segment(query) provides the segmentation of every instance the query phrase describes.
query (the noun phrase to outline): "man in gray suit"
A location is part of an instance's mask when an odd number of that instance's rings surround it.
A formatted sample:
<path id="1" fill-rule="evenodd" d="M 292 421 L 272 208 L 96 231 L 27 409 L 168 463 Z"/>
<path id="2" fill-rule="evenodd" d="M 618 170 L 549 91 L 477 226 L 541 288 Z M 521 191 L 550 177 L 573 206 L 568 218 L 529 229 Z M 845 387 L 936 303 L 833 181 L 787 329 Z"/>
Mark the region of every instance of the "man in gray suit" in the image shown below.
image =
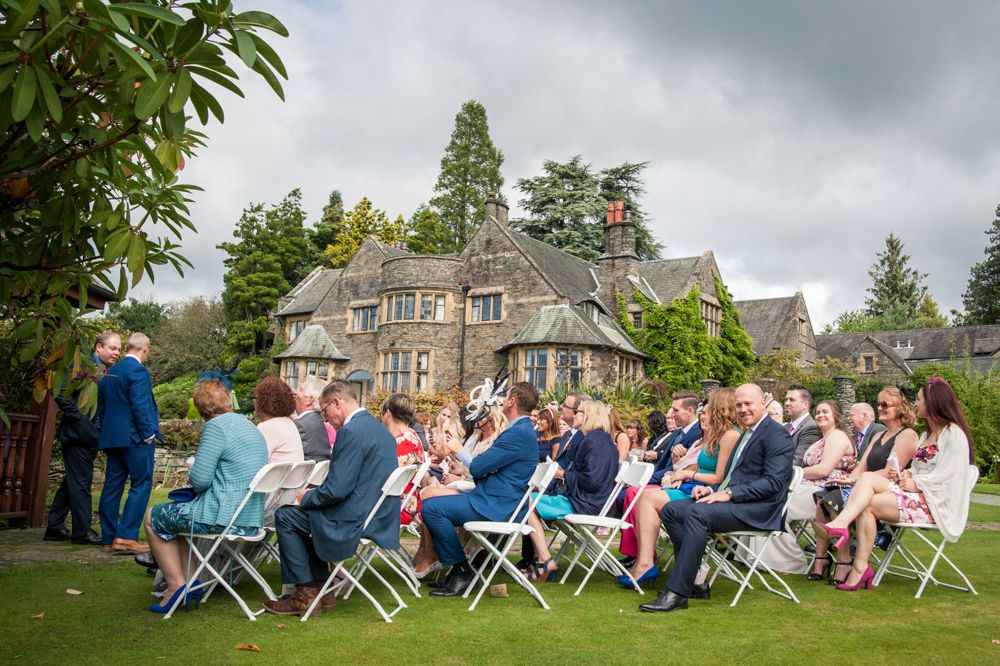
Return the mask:
<path id="1" fill-rule="evenodd" d="M 785 407 L 789 420 L 785 427 L 795 443 L 794 465 L 802 467 L 804 453 L 812 444 L 819 440 L 820 434 L 818 427 L 809 412 L 813 396 L 805 386 L 796 385 L 789 388 L 786 394 Z"/>
<path id="2" fill-rule="evenodd" d="M 849 422 L 855 434 L 854 442 L 857 453 L 857 460 L 860 460 L 875 434 L 886 431 L 886 426 L 874 422 L 875 416 L 873 407 L 866 403 L 855 403 L 850 409 L 848 417 Z"/>
<path id="3" fill-rule="evenodd" d="M 363 522 L 381 496 L 381 487 L 398 465 L 395 439 L 386 428 L 358 404 L 351 383 L 335 379 L 324 389 L 320 398 L 321 413 L 337 428 L 338 436 L 330 458 L 330 469 L 326 480 L 319 488 L 298 490 L 298 504 L 279 507 L 274 517 L 280 552 L 282 582 L 296 585 L 293 595 L 264 603 L 267 612 L 279 615 L 301 615 L 307 611 L 329 574 L 328 562 L 340 562 L 354 555 L 362 537 L 370 539 L 386 550 L 399 549 L 399 502 L 384 502 L 366 529 Z M 335 607 L 335 596 L 328 592 L 314 611 L 314 615 Z"/>
<path id="4" fill-rule="evenodd" d="M 296 415 L 295 423 L 301 438 L 305 460 L 318 462 L 330 460 L 331 452 L 330 440 L 323 419 L 318 410 L 319 406 L 319 399 L 326 383 L 313 376 L 307 376 L 301 386 L 294 391 Z"/>

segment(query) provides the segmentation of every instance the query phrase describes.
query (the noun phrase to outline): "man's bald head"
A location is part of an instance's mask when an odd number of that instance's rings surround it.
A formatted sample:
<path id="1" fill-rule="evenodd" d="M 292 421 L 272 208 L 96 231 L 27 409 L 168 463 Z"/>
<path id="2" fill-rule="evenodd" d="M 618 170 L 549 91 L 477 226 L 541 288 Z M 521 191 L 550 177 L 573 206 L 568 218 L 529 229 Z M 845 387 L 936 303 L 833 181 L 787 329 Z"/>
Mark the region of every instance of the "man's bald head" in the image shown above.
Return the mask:
<path id="1" fill-rule="evenodd" d="M 757 384 L 747 383 L 737 388 L 735 395 L 735 404 L 738 417 L 742 425 L 746 428 L 751 427 L 761 420 L 765 412 L 764 392 Z"/>

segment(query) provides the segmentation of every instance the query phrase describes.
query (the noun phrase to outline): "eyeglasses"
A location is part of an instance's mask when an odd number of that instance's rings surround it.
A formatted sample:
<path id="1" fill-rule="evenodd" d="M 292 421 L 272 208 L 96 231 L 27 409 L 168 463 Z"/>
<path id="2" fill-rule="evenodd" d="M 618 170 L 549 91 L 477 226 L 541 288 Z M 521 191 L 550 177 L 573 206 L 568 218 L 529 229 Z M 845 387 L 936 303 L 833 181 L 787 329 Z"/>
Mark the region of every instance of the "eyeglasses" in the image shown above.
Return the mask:
<path id="1" fill-rule="evenodd" d="M 572 410 L 574 414 L 583 413 L 583 410 L 581 409 L 572 409 Z"/>
<path id="2" fill-rule="evenodd" d="M 894 403 L 889 402 L 879 401 L 877 404 L 878 409 L 883 411 L 889 408 L 894 406 Z"/>

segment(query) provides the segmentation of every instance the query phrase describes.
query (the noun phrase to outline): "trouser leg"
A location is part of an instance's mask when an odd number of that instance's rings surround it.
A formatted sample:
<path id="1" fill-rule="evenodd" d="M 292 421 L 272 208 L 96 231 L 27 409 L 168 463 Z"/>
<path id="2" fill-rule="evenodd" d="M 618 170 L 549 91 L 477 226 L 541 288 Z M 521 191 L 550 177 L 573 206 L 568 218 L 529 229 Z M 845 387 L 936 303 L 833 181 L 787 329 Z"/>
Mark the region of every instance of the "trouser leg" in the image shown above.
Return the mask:
<path id="1" fill-rule="evenodd" d="M 99 503 L 99 512 L 103 545 L 110 545 L 114 538 L 118 537 L 119 517 L 119 509 L 124 487 L 128 474 L 125 458 L 126 449 L 122 447 L 105 449 L 107 459 L 105 479 Z"/>
<path id="2" fill-rule="evenodd" d="M 327 564 L 316 554 L 311 535 L 311 527 L 307 512 L 298 506 L 289 505 L 279 507 L 275 513 L 275 527 L 279 546 L 282 583 L 308 585 L 314 580 L 325 580 L 329 574 Z"/>
<path id="3" fill-rule="evenodd" d="M 64 459 L 66 463 L 66 476 L 64 480 L 67 485 L 69 510 L 72 516 L 72 537 L 84 537 L 90 528 L 92 512 L 92 488 L 94 463 L 97 451 L 88 447 L 76 446 L 64 447 Z"/>
<path id="4" fill-rule="evenodd" d="M 130 483 L 130 489 L 122 513 L 117 536 L 120 538 L 138 540 L 139 532 L 151 493 L 155 446 L 151 444 L 141 444 L 129 447 L 126 457 L 126 462 Z"/>
<path id="5" fill-rule="evenodd" d="M 485 519 L 482 515 L 471 508 L 467 495 L 451 495 L 431 498 L 423 502 L 421 511 L 422 519 L 432 535 L 434 546 L 443 565 L 452 565 L 466 563 L 466 558 L 455 528 L 469 521 Z"/>

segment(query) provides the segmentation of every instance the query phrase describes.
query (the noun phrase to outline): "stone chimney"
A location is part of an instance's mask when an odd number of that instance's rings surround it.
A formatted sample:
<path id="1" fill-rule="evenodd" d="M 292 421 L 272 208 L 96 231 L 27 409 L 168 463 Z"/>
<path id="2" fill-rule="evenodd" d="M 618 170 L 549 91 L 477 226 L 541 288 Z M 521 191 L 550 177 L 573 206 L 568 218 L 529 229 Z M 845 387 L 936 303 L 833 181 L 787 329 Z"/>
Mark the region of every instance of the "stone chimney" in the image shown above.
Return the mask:
<path id="1" fill-rule="evenodd" d="M 488 219 L 492 217 L 502 226 L 506 227 L 508 223 L 508 206 L 505 204 L 493 198 L 488 198 L 486 201 L 486 218 Z"/>
<path id="2" fill-rule="evenodd" d="M 639 258 L 636 251 L 636 240 L 635 225 L 631 220 L 631 212 L 622 200 L 607 203 L 607 216 L 604 231 L 604 253 L 597 260 L 601 285 L 600 298 L 612 312 L 618 312 L 613 293 L 617 290 L 621 292 L 631 301 L 632 287 L 627 278 L 638 274 Z"/>

